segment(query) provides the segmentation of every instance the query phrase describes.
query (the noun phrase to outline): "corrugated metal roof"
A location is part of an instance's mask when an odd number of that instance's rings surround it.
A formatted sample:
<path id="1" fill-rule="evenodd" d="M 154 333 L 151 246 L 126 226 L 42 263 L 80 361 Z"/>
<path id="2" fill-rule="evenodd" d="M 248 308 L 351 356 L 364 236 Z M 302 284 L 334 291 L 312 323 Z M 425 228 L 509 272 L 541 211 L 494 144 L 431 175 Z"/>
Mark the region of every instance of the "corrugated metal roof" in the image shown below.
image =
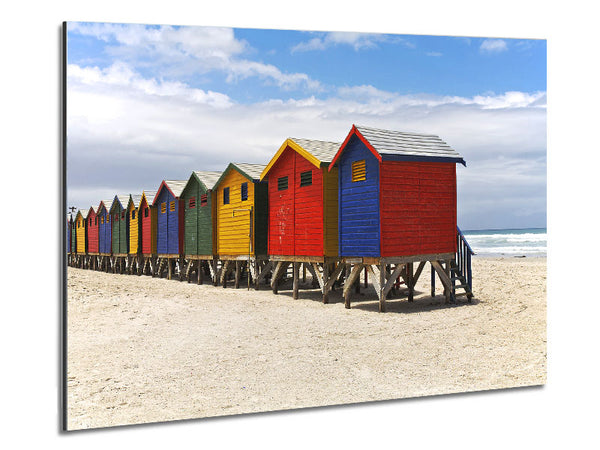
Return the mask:
<path id="1" fill-rule="evenodd" d="M 330 163 L 341 146 L 341 143 L 299 138 L 289 138 L 322 162 Z"/>
<path id="2" fill-rule="evenodd" d="M 175 197 L 180 197 L 181 194 L 184 188 L 187 183 L 187 180 L 164 180 L 164 181 L 167 186 L 173 193 Z"/>
<path id="3" fill-rule="evenodd" d="M 146 199 L 149 205 L 152 205 L 154 198 L 155 197 L 157 192 L 155 191 L 150 191 L 144 190 L 143 193 L 146 197 Z"/>
<path id="4" fill-rule="evenodd" d="M 138 209 L 141 201 L 142 195 L 135 195 L 131 194 L 130 197 L 130 201 L 132 201 L 134 206 L 134 208 Z"/>
<path id="5" fill-rule="evenodd" d="M 243 163 L 231 163 L 254 180 L 258 181 L 263 170 L 265 169 L 266 165 L 257 164 Z"/>
<path id="6" fill-rule="evenodd" d="M 436 135 L 378 129 L 364 126 L 355 126 L 356 128 L 379 154 L 385 159 L 389 155 L 393 159 L 396 157 L 418 157 L 449 160 L 453 160 L 465 164 L 462 156 Z"/>
<path id="7" fill-rule="evenodd" d="M 122 209 L 126 209 L 128 204 L 129 199 L 129 195 L 116 195 L 114 199 L 113 198 L 113 203 L 110 208 L 109 211 L 113 211 L 112 210 L 116 205 L 115 199 L 119 201 L 117 202 L 121 205 Z"/>
<path id="8" fill-rule="evenodd" d="M 111 209 L 113 200 L 102 200 L 101 203 L 104 204 L 105 207 L 107 211 L 111 211 L 109 210 Z"/>
<path id="9" fill-rule="evenodd" d="M 203 182 L 207 189 L 211 190 L 222 175 L 222 172 L 212 171 L 194 171 L 194 174 Z"/>

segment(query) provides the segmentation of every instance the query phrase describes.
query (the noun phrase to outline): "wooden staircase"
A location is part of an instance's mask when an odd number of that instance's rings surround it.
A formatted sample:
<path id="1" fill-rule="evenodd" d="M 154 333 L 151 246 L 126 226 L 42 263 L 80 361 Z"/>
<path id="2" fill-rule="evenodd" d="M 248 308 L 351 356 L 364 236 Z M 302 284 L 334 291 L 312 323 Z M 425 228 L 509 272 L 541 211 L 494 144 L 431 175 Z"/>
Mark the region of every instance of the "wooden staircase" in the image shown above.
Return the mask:
<path id="1" fill-rule="evenodd" d="M 457 227 L 457 250 L 455 255 L 455 259 L 450 261 L 450 266 L 449 270 L 452 283 L 451 301 L 456 302 L 456 296 L 465 295 L 470 303 L 473 296 L 472 283 L 471 256 L 475 254 L 469 245 L 459 227 Z M 456 291 L 462 288 L 462 292 L 458 292 Z"/>

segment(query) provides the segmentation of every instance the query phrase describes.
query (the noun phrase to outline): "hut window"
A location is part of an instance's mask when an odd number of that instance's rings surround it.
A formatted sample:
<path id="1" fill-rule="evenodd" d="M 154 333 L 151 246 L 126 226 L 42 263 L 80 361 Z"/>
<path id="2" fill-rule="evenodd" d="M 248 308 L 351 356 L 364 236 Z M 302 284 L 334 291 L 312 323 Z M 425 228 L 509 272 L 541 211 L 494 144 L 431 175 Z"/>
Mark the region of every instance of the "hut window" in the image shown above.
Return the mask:
<path id="1" fill-rule="evenodd" d="M 359 160 L 361 161 L 356 161 L 352 163 L 352 182 L 362 181 L 366 180 L 366 171 L 365 160 Z"/>
<path id="2" fill-rule="evenodd" d="M 201 200 L 200 204 L 201 208 L 203 206 L 207 206 L 208 202 L 208 198 L 207 194 L 203 194 L 202 193 L 200 201 Z"/>
<path id="3" fill-rule="evenodd" d="M 175 211 L 175 201 L 171 201 L 170 204 L 170 209 L 171 213 L 173 211 Z"/>
<path id="4" fill-rule="evenodd" d="M 300 175 L 300 187 L 313 185 L 312 184 L 312 171 L 308 171 L 306 172 L 302 172 Z"/>
<path id="5" fill-rule="evenodd" d="M 110 216 L 108 215 L 107 214 L 106 219 L 107 223 L 111 222 L 110 221 Z"/>
<path id="6" fill-rule="evenodd" d="M 191 197 L 189 200 L 189 209 L 191 209 L 195 208 L 196 204 L 196 199 L 195 197 Z"/>
<path id="7" fill-rule="evenodd" d="M 282 177 L 278 178 L 278 182 L 277 183 L 278 187 L 278 191 L 287 190 L 288 188 L 288 177 L 286 176 L 284 177 Z"/>
<path id="8" fill-rule="evenodd" d="M 229 187 L 225 187 L 223 191 L 223 204 L 229 204 L 230 202 L 230 200 L 229 195 L 230 191 Z"/>
<path id="9" fill-rule="evenodd" d="M 244 201 L 248 200 L 248 184 L 249 183 L 245 182 L 241 184 L 241 200 Z"/>
<path id="10" fill-rule="evenodd" d="M 104 216 L 102 216 L 101 219 L 101 224 L 104 224 Z"/>
<path id="11" fill-rule="evenodd" d="M 132 210 L 131 213 L 131 219 L 135 219 L 135 210 Z"/>
<path id="12" fill-rule="evenodd" d="M 114 215 L 114 220 L 118 222 L 119 220 L 119 215 L 117 214 Z"/>
<path id="13" fill-rule="evenodd" d="M 125 212 L 124 210 L 121 214 L 121 219 L 125 219 Z"/>
<path id="14" fill-rule="evenodd" d="M 147 206 L 144 210 L 144 217 L 148 217 L 149 212 L 149 208 Z"/>
<path id="15" fill-rule="evenodd" d="M 166 213 L 166 202 L 162 202 L 161 205 L 161 213 Z"/>

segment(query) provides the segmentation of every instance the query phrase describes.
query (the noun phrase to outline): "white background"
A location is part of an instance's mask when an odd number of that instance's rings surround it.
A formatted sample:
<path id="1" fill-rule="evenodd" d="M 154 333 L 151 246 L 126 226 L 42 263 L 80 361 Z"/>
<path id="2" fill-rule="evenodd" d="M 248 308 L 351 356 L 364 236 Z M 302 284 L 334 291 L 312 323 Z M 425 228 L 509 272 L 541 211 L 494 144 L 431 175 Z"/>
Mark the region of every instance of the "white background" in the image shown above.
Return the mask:
<path id="1" fill-rule="evenodd" d="M 289 4 L 283 1 L 217 2 L 148 1 L 131 4 L 121 1 L 102 0 L 86 6 L 80 1 L 3 3 L 2 10 L 1 44 L 2 159 L 1 257 L 2 417 L 0 439 L 5 448 L 176 448 L 189 446 L 211 448 L 332 448 L 536 448 L 553 444 L 577 448 L 597 442 L 599 312 L 598 265 L 598 195 L 596 186 L 598 161 L 598 45 L 596 16 L 587 2 L 573 1 L 555 7 L 546 2 L 522 1 L 487 2 L 471 1 L 397 3 L 380 0 L 333 2 L 309 0 Z M 59 207 L 60 27 L 62 20 L 124 22 L 426 34 L 535 38 L 548 38 L 548 165 L 549 169 L 548 384 L 544 387 L 379 403 L 111 429 L 59 434 L 59 287 L 62 280 L 58 263 Z"/>

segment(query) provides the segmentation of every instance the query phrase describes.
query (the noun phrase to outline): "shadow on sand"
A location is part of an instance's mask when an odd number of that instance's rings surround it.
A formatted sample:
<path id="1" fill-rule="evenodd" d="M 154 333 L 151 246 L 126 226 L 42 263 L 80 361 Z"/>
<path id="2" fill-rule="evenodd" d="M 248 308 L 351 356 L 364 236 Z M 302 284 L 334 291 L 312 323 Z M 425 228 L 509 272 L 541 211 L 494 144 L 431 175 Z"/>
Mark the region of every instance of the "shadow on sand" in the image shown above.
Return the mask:
<path id="1" fill-rule="evenodd" d="M 457 303 L 453 304 L 446 303 L 445 296 L 441 293 L 432 298 L 429 292 L 414 290 L 414 302 L 407 302 L 408 289 L 401 289 L 397 294 L 388 296 L 386 303 L 386 312 L 407 314 L 425 312 L 442 309 L 446 309 L 476 305 L 481 302 L 474 296 L 469 303 L 464 295 L 457 298 Z M 379 312 L 379 304 L 378 297 L 372 285 L 365 288 L 361 284 L 360 293 L 352 292 L 350 297 L 351 308 L 375 312 Z M 309 300 L 322 303 L 322 294 L 319 289 L 312 288 L 311 282 L 299 284 L 298 300 Z M 288 280 L 278 287 L 278 295 L 284 297 L 290 301 L 295 301 L 292 297 L 292 283 Z M 329 304 L 344 303 L 344 299 L 342 295 L 342 287 L 329 292 Z M 267 290 L 264 286 L 261 290 Z"/>

